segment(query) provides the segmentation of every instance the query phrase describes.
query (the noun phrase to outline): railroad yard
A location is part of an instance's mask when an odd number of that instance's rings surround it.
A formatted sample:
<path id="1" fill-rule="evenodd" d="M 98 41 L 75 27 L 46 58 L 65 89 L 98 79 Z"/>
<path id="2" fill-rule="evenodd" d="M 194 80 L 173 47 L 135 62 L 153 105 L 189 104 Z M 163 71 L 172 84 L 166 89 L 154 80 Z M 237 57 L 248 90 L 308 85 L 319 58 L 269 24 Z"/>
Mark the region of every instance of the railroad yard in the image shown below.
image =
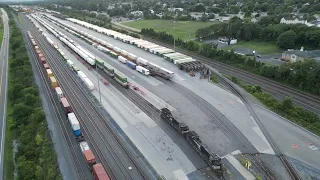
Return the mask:
<path id="1" fill-rule="evenodd" d="M 175 52 L 171 49 L 89 24 L 72 18 L 60 19 L 47 13 L 36 12 L 31 14 L 20 13 L 21 25 L 32 61 L 41 91 L 47 102 L 43 102 L 47 110 L 46 115 L 51 121 L 50 126 L 54 126 L 51 130 L 57 139 L 55 146 L 58 156 L 61 171 L 67 179 L 187 179 L 235 179 L 256 179 L 255 175 L 265 179 L 307 179 L 310 172 L 317 174 L 316 169 L 320 169 L 319 141 L 318 137 L 298 127 L 264 108 L 249 101 L 246 94 L 242 94 L 240 90 L 226 79 L 222 78 L 227 87 L 211 83 L 208 78 L 215 70 L 196 60 L 191 56 Z M 248 159 L 252 164 L 254 173 L 241 166 L 242 159 Z M 263 155 L 272 156 L 278 166 L 276 167 Z M 312 102 L 307 102 L 305 106 L 312 106 Z M 292 164 L 292 159 L 300 162 Z M 319 109 L 313 108 L 315 112 Z M 305 170 L 306 166 L 311 167 Z"/>

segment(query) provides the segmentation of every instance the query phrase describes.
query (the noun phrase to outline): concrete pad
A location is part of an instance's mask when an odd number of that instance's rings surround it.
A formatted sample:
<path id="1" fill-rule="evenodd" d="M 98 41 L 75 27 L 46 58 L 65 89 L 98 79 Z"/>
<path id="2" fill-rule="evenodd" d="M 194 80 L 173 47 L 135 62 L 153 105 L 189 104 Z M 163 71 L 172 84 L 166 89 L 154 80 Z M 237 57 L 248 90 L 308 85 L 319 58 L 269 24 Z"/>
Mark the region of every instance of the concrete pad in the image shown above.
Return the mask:
<path id="1" fill-rule="evenodd" d="M 242 175 L 246 178 L 244 179 L 251 180 L 255 180 L 256 178 L 244 167 L 243 166 L 234 156 L 230 154 L 230 155 L 225 156 L 226 159 L 238 170 L 241 174 Z"/>

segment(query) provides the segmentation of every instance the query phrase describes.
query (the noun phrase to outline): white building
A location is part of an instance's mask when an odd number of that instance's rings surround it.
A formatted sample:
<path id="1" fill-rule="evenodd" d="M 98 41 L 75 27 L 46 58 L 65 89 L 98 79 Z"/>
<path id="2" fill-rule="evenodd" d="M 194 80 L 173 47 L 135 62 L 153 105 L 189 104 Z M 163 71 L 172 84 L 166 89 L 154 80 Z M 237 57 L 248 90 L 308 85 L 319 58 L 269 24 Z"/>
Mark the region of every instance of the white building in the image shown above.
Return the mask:
<path id="1" fill-rule="evenodd" d="M 179 11 L 182 12 L 185 10 L 182 8 L 168 8 L 168 11 L 173 12 Z"/>
<path id="2" fill-rule="evenodd" d="M 133 17 L 142 17 L 143 16 L 143 12 L 141 11 L 133 11 L 129 13 L 135 16 Z"/>
<path id="3" fill-rule="evenodd" d="M 300 20 L 297 18 L 293 19 L 289 19 L 281 18 L 280 23 L 285 24 L 304 24 L 308 26 L 313 26 L 313 24 L 307 22 L 307 20 Z"/>

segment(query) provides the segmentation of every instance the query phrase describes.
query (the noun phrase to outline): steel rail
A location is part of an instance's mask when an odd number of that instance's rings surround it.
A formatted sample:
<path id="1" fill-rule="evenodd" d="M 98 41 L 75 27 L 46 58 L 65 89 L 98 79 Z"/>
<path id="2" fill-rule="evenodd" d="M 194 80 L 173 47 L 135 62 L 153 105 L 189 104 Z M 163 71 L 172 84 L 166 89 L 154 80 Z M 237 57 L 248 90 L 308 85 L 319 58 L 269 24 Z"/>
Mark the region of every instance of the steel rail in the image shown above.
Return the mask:
<path id="1" fill-rule="evenodd" d="M 37 62 L 35 62 L 36 67 L 39 72 L 40 76 L 41 79 L 44 84 L 45 90 L 50 100 L 50 103 L 54 112 L 55 116 L 58 121 L 57 121 L 63 132 L 63 136 L 66 141 L 68 145 L 69 153 L 72 158 L 72 161 L 74 166 L 77 170 L 77 174 L 78 178 L 83 179 L 88 179 L 84 172 L 84 169 L 79 160 L 79 157 L 75 156 L 76 152 L 75 147 L 71 144 L 72 140 L 70 139 L 74 139 L 74 135 L 72 138 L 67 132 L 67 128 L 65 127 L 70 127 L 70 125 L 66 123 L 65 119 L 61 114 L 61 107 L 59 110 L 60 104 L 56 103 L 56 99 L 53 94 L 51 90 L 51 86 L 48 81 L 46 77 L 46 75 L 38 61 L 37 58 L 36 54 L 32 48 L 30 48 L 31 53 L 32 51 L 32 55 L 33 59 Z M 28 38 L 30 37 L 24 37 L 25 41 L 28 45 L 29 47 L 33 47 L 33 45 Z M 82 172 L 84 175 L 84 177 L 81 176 Z M 24 34 L 23 32 L 24 36 L 26 36 L 25 32 Z M 30 57 L 31 62 L 32 58 Z M 29 56 L 31 56 L 30 53 Z"/>
<path id="2" fill-rule="evenodd" d="M 139 173 L 140 172 L 142 174 L 144 173 L 141 169 L 135 162 L 132 158 L 129 158 L 137 168 L 138 169 L 140 169 Z M 99 110 L 93 106 L 93 107 L 100 117 L 102 119 L 104 119 L 103 115 L 100 114 L 100 110 Z M 124 146 L 121 145 L 123 144 L 120 144 L 122 147 L 123 148 L 127 150 L 126 152 L 129 150 Z M 129 156 L 130 157 L 128 153 L 127 152 L 127 156 Z M 111 129 L 109 129 L 111 132 L 112 133 Z M 141 176 L 145 176 L 146 175 L 141 175 Z M 84 95 L 86 94 L 84 93 L 83 93 Z M 107 126 L 108 128 L 110 127 L 108 126 Z M 106 119 L 105 121 L 107 121 Z"/>

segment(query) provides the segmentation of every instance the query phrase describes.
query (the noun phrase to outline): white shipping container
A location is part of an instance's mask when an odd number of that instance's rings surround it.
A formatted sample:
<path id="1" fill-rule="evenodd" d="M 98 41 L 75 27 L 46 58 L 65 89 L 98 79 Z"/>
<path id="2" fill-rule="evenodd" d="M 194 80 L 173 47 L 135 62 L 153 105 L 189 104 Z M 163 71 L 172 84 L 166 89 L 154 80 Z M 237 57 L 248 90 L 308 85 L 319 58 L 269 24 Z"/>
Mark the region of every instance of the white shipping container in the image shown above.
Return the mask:
<path id="1" fill-rule="evenodd" d="M 83 78 L 85 79 L 83 80 L 87 87 L 91 90 L 95 89 L 94 88 L 94 84 L 91 82 L 92 81 L 87 78 Z"/>
<path id="2" fill-rule="evenodd" d="M 128 53 L 128 56 L 130 59 L 137 60 L 137 56 L 131 53 Z"/>
<path id="3" fill-rule="evenodd" d="M 67 64 L 71 67 L 72 67 L 74 63 L 72 62 L 74 61 L 68 60 L 67 59 Z"/>
<path id="4" fill-rule="evenodd" d="M 80 125 L 74 113 L 68 113 L 68 118 L 69 122 L 71 125 L 73 130 L 75 131 L 80 129 Z"/>
<path id="5" fill-rule="evenodd" d="M 63 97 L 63 93 L 60 87 L 56 87 L 55 90 L 57 95 L 59 99 L 59 100 Z"/>
<path id="6" fill-rule="evenodd" d="M 136 66 L 136 70 L 141 73 L 145 75 L 149 75 L 150 74 L 149 70 L 141 66 Z"/>
<path id="7" fill-rule="evenodd" d="M 84 81 L 85 80 L 83 79 L 88 77 L 81 71 L 77 71 L 77 73 L 80 78 L 80 79 Z"/>
<path id="8" fill-rule="evenodd" d="M 127 60 L 127 59 L 121 56 L 118 56 L 118 60 L 123 63 L 125 64 Z"/>
<path id="9" fill-rule="evenodd" d="M 121 54 L 124 56 L 127 56 L 128 54 L 128 52 L 124 50 L 121 50 Z"/>
<path id="10" fill-rule="evenodd" d="M 84 142 L 80 142 L 79 145 L 82 152 L 87 151 L 85 150 L 90 150 L 90 148 L 87 142 L 83 141 Z"/>
<path id="11" fill-rule="evenodd" d="M 91 59 L 93 58 L 87 57 L 86 60 L 90 65 L 95 65 L 95 60 Z"/>
<path id="12" fill-rule="evenodd" d="M 140 64 L 147 65 L 148 61 L 145 59 L 140 57 L 138 58 L 137 59 L 137 63 Z"/>

